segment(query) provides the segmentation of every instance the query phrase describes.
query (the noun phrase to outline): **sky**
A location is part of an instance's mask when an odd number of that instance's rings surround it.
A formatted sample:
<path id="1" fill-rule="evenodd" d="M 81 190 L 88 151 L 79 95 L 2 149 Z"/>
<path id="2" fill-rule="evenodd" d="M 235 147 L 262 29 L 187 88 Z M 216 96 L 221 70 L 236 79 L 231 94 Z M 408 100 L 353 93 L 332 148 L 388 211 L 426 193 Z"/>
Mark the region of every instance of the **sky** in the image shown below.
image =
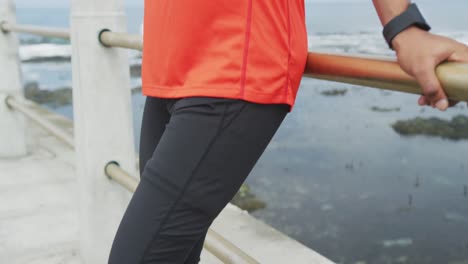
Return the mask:
<path id="1" fill-rule="evenodd" d="M 25 7 L 29 7 L 33 8 L 38 7 L 46 7 L 50 8 L 63 7 L 68 7 L 70 3 L 70 0 L 12 0 L 16 2 L 16 6 L 20 8 Z M 366 2 L 371 0 L 304 0 L 307 2 L 338 2 L 336 3 L 343 2 Z M 125 0 L 127 6 L 142 6 L 144 1 L 145 0 Z M 422 2 L 429 1 L 431 0 L 420 0 L 412 2 Z"/>
<path id="2" fill-rule="evenodd" d="M 56 7 L 65 7 L 69 6 L 70 2 L 70 0 L 15 0 L 16 6 L 20 8 L 25 7 L 47 7 L 51 8 Z M 142 6 L 144 1 L 145 0 L 125 0 L 126 4 L 129 6 Z M 335 2 L 363 2 L 368 1 L 370 0 L 332 0 Z M 331 0 L 306 0 L 306 2 L 328 2 Z"/>

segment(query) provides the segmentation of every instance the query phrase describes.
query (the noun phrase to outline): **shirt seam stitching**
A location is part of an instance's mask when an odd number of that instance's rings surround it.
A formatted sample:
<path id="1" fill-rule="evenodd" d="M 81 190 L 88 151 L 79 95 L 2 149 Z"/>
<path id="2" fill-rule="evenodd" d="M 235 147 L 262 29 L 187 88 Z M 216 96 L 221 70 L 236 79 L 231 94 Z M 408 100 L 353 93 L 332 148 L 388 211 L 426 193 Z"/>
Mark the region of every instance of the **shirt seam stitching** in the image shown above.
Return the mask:
<path id="1" fill-rule="evenodd" d="M 241 72 L 240 94 L 243 98 L 245 91 L 245 86 L 247 70 L 247 62 L 249 53 L 250 41 L 251 34 L 252 20 L 252 7 L 253 3 L 251 2 L 254 0 L 249 0 L 248 3 L 247 15 L 246 24 L 246 30 L 244 43 L 243 58 L 243 62 Z"/>
<path id="2" fill-rule="evenodd" d="M 285 1 L 287 2 L 287 9 L 288 29 L 288 58 L 286 74 L 285 94 L 285 100 L 287 100 L 289 94 L 289 90 L 290 74 L 291 52 L 291 17 L 290 6 L 289 1 Z"/>

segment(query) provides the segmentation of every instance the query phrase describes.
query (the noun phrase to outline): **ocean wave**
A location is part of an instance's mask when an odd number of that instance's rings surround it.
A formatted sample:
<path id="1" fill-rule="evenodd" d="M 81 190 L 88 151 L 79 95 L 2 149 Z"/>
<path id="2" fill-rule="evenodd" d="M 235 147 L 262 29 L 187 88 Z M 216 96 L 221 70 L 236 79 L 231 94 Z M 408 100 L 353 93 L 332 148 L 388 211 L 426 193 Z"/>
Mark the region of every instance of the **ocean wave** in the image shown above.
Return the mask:
<path id="1" fill-rule="evenodd" d="M 394 52 L 389 49 L 380 32 L 368 32 L 346 33 L 339 32 L 341 33 L 320 33 L 309 36 L 309 47 L 311 50 L 318 51 L 338 53 L 344 53 L 359 54 L 383 56 L 393 56 Z M 460 42 L 464 43 L 468 45 L 468 32 L 438 32 L 437 34 L 453 38 Z"/>
<path id="2" fill-rule="evenodd" d="M 22 62 L 32 63 L 51 62 L 67 62 L 71 61 L 72 49 L 71 45 L 67 44 L 62 44 L 43 43 L 39 44 L 35 44 L 21 45 L 19 51 L 20 58 Z M 137 65 L 141 64 L 141 52 L 133 50 L 128 50 L 129 61 L 131 65 Z"/>
<path id="3" fill-rule="evenodd" d="M 47 44 L 70 44 L 70 42 L 69 40 L 54 38 L 50 37 L 36 36 L 29 36 L 25 37 L 20 37 L 20 44 L 23 45 L 28 45 Z"/>
<path id="4" fill-rule="evenodd" d="M 338 53 L 367 54 L 374 55 L 390 55 L 393 53 L 389 50 L 380 34 L 370 33 L 360 33 L 358 34 L 322 34 L 309 36 L 309 48 L 313 50 Z"/>
<path id="5" fill-rule="evenodd" d="M 33 62 L 56 61 L 69 61 L 71 57 L 71 45 L 62 45 L 58 44 L 42 43 L 43 44 L 28 45 L 24 45 L 20 46 L 19 53 L 20 59 L 24 62 Z"/>

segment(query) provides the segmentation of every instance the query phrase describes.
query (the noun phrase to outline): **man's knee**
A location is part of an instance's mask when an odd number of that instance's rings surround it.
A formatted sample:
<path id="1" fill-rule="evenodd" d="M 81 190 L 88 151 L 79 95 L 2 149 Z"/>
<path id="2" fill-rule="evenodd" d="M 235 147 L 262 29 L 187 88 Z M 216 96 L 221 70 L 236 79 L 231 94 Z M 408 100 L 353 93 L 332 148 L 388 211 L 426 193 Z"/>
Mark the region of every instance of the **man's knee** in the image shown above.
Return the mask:
<path id="1" fill-rule="evenodd" d="M 163 222 L 158 231 L 154 236 L 145 253 L 143 263 L 167 263 L 185 263 L 190 259 L 191 263 L 197 263 L 201 249 L 196 255 L 191 252 L 198 246 L 201 239 L 205 236 L 207 231 L 213 220 L 213 218 L 197 208 L 195 208 L 186 203 L 179 201 L 164 223 Z"/>

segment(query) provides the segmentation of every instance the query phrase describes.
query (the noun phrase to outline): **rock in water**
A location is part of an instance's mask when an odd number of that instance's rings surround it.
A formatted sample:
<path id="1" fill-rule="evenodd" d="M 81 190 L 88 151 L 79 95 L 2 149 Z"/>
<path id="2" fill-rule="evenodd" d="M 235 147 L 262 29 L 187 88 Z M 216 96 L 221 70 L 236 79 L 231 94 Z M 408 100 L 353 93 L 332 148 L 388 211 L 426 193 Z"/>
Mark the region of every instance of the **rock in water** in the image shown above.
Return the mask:
<path id="1" fill-rule="evenodd" d="M 335 89 L 331 90 L 323 91 L 320 93 L 325 96 L 344 96 L 347 92 L 347 90 L 345 89 Z"/>
<path id="2" fill-rule="evenodd" d="M 255 195 L 251 192 L 250 188 L 247 184 L 243 184 L 237 193 L 231 201 L 231 203 L 235 205 L 244 210 L 247 210 L 248 212 L 252 212 L 266 207 L 266 202 L 262 201 L 255 197 Z"/>
<path id="3" fill-rule="evenodd" d="M 140 86 L 132 88 L 131 93 L 132 95 L 137 94 L 143 93 L 142 92 L 142 88 L 143 87 Z"/>
<path id="4" fill-rule="evenodd" d="M 24 93 L 26 98 L 35 102 L 39 104 L 46 104 L 52 107 L 57 107 L 72 104 L 72 91 L 70 87 L 64 87 L 53 91 L 47 90 L 42 90 L 36 82 L 28 83 L 24 86 Z"/>
<path id="5" fill-rule="evenodd" d="M 395 122 L 392 126 L 395 131 L 401 135 L 406 136 L 420 135 L 424 135 L 436 137 L 440 137 L 445 139 L 456 140 L 468 139 L 468 117 L 463 115 L 459 115 L 452 118 L 452 120 L 445 120 L 438 118 L 428 118 L 426 119 L 418 117 L 411 120 L 401 121 Z"/>
<path id="6" fill-rule="evenodd" d="M 141 65 L 139 64 L 135 64 L 130 66 L 130 74 L 132 78 L 140 78 L 141 76 Z"/>
<path id="7" fill-rule="evenodd" d="M 388 108 L 376 106 L 372 106 L 370 109 L 372 110 L 370 111 L 377 112 L 383 112 L 381 113 L 390 112 L 398 112 L 402 109 L 399 107 L 388 107 Z"/>

